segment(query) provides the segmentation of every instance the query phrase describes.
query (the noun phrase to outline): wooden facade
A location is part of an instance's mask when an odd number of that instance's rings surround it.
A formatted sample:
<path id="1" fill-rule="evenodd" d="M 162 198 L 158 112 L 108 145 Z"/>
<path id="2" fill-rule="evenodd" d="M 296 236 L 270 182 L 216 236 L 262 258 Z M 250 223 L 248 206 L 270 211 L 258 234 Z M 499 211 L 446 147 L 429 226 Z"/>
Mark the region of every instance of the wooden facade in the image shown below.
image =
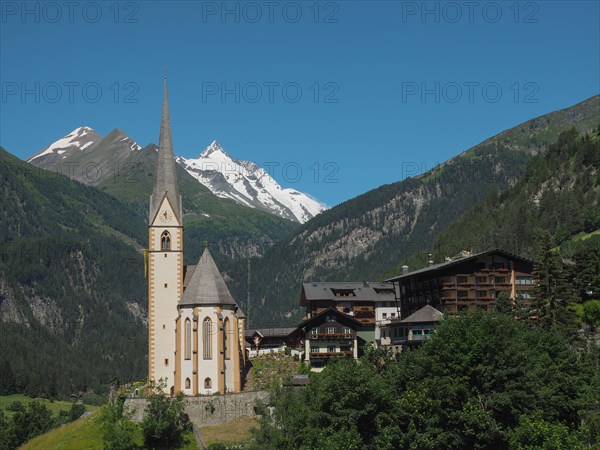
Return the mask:
<path id="1" fill-rule="evenodd" d="M 383 304 L 388 305 L 391 311 L 397 311 L 393 285 L 389 283 L 357 282 L 330 282 L 328 283 L 304 283 L 299 304 L 306 308 L 306 319 L 314 317 L 331 308 L 350 316 L 363 324 L 374 326 L 377 320 L 376 309 Z"/>
<path id="2" fill-rule="evenodd" d="M 331 358 L 348 357 L 358 358 L 362 350 L 361 340 L 358 334 L 363 327 L 361 322 L 333 308 L 329 308 L 306 320 L 297 326 L 304 332 L 305 340 L 305 361 L 313 368 L 322 368 Z"/>
<path id="3" fill-rule="evenodd" d="M 479 308 L 491 311 L 500 293 L 504 293 L 513 301 L 519 296 L 526 301 L 530 296 L 529 291 L 534 286 L 533 269 L 533 261 L 498 249 L 472 255 L 466 255 L 395 277 L 389 280 L 393 284 L 403 317 L 407 317 L 427 305 L 452 313 L 468 309 Z"/>

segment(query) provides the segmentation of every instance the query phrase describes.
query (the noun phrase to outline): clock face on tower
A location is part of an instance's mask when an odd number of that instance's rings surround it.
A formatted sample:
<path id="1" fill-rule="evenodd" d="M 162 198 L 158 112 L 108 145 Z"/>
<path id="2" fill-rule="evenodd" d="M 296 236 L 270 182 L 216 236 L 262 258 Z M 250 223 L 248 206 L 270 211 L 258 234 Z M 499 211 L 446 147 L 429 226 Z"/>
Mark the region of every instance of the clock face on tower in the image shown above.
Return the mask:
<path id="1" fill-rule="evenodd" d="M 162 211 L 164 212 L 160 213 L 159 218 L 161 222 L 167 222 L 171 220 L 173 216 L 171 212 L 169 211 Z"/>

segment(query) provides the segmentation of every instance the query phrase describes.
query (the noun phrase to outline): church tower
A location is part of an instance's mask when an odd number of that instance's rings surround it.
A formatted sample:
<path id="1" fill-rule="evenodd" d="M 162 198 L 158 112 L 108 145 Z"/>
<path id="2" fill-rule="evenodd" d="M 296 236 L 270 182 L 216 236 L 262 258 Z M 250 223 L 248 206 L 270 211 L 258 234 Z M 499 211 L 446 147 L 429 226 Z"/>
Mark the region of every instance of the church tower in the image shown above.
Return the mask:
<path id="1" fill-rule="evenodd" d="M 149 221 L 148 274 L 148 323 L 149 333 L 148 372 L 149 380 L 157 381 L 161 379 L 166 382 L 166 391 L 174 392 L 176 359 L 175 345 L 176 341 L 175 326 L 178 313 L 177 308 L 183 293 L 183 232 L 182 201 L 178 191 L 168 106 L 167 81 L 165 76 L 164 85 L 164 94 L 155 182 L 153 192 L 150 198 Z"/>
<path id="2" fill-rule="evenodd" d="M 177 188 L 176 167 L 173 150 L 168 105 L 167 82 L 165 77 L 163 108 L 154 188 L 150 199 L 148 265 L 148 325 L 149 329 L 148 376 L 150 381 L 165 381 L 165 392 L 173 394 L 180 392 L 189 395 L 238 392 L 242 389 L 245 360 L 245 316 L 231 295 L 207 247 L 196 265 L 184 266 L 183 251 L 183 224 L 182 201 Z"/>

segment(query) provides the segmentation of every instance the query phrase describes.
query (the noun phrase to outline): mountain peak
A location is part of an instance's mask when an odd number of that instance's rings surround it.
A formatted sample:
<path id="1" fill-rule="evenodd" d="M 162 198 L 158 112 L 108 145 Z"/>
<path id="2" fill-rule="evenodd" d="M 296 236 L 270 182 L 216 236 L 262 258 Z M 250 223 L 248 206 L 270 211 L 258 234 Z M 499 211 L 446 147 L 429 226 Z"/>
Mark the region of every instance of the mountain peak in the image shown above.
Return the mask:
<path id="1" fill-rule="evenodd" d="M 92 128 L 85 126 L 81 126 L 71 131 L 71 132 L 40 151 L 27 160 L 29 163 L 41 157 L 50 158 L 54 158 L 60 155 L 60 159 L 64 159 L 68 154 L 69 152 L 78 151 L 82 151 L 103 139 Z"/>
<path id="2" fill-rule="evenodd" d="M 213 140 L 211 144 L 202 152 L 201 151 L 200 157 L 206 157 L 214 153 L 219 152 L 227 156 L 229 156 L 221 145 L 215 140 Z"/>
<path id="3" fill-rule="evenodd" d="M 176 161 L 191 175 L 208 188 L 216 195 L 223 198 L 229 198 L 243 205 L 261 209 L 284 218 L 304 223 L 325 209 L 325 205 L 296 190 L 282 188 L 270 175 L 254 162 L 237 159 L 229 155 L 217 141 L 213 141 L 196 159 L 187 159 L 179 156 Z"/>
<path id="4" fill-rule="evenodd" d="M 84 126 L 82 126 L 75 129 L 61 139 L 72 139 L 94 133 L 95 135 L 95 131 L 90 127 Z"/>

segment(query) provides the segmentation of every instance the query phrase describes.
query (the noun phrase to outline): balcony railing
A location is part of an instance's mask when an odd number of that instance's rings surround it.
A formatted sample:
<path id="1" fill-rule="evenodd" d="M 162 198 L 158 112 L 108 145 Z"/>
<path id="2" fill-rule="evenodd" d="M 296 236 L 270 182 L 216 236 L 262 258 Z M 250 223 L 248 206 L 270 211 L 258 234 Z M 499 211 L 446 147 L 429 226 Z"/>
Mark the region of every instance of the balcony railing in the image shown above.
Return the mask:
<path id="1" fill-rule="evenodd" d="M 430 334 L 426 334 L 424 335 L 414 335 L 410 338 L 407 339 L 407 341 L 419 341 L 428 339 L 432 336 Z"/>
<path id="2" fill-rule="evenodd" d="M 351 351 L 343 351 L 338 352 L 311 352 L 310 355 L 311 358 L 323 358 L 338 357 L 342 357 L 353 356 L 353 352 Z"/>
<path id="3" fill-rule="evenodd" d="M 310 334 L 311 339 L 315 338 L 322 339 L 353 339 L 353 336 L 354 337 L 352 333 L 331 333 L 333 334 L 325 333 L 319 333 L 315 334 Z"/>

